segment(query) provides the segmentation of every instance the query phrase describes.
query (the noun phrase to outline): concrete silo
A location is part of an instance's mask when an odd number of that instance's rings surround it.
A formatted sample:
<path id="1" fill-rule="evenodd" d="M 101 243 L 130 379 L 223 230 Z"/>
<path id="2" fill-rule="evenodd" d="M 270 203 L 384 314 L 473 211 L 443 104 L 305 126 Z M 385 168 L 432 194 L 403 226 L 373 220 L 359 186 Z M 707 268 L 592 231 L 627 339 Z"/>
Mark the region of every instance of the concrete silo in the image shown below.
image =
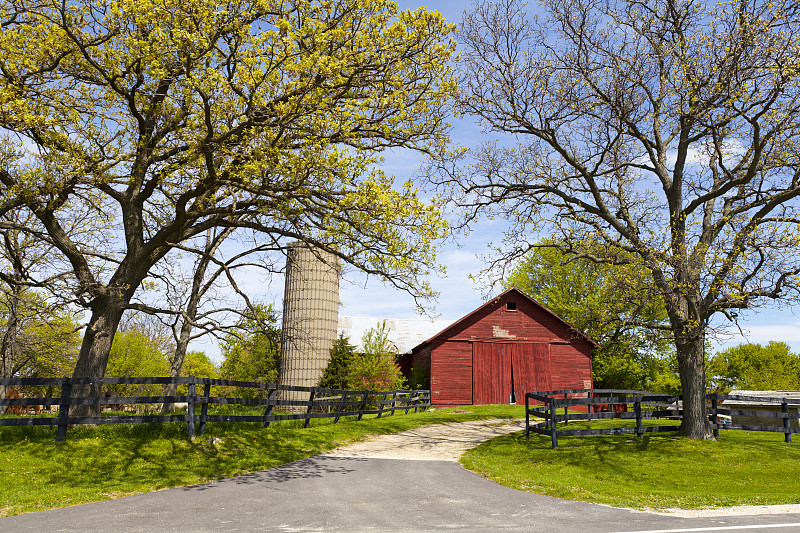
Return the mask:
<path id="1" fill-rule="evenodd" d="M 340 265 L 334 254 L 311 248 L 303 242 L 294 242 L 288 246 L 285 280 L 279 383 L 285 385 L 316 387 L 330 359 L 330 351 L 336 339 L 338 318 Z M 278 397 L 288 400 L 308 400 L 308 393 L 281 391 Z M 286 410 L 298 411 L 305 408 L 290 409 Z"/>

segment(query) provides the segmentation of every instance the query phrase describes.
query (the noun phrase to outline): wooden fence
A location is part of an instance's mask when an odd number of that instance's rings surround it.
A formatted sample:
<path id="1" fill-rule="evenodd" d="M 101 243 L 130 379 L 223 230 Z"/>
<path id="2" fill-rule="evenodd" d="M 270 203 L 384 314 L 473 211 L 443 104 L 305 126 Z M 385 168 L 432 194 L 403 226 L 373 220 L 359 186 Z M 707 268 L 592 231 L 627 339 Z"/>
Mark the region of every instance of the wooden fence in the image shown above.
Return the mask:
<path id="1" fill-rule="evenodd" d="M 0 386 L 18 387 L 35 386 L 60 386 L 60 396 L 0 400 L 0 406 L 35 406 L 58 407 L 58 416 L 51 417 L 0 418 L 0 426 L 58 425 L 56 441 L 65 441 L 68 426 L 125 423 L 147 423 L 188 422 L 188 438 L 204 434 L 206 422 L 260 422 L 267 428 L 270 422 L 288 420 L 304 420 L 307 428 L 313 418 L 334 418 L 334 424 L 342 417 L 356 416 L 360 421 L 365 414 L 393 414 L 397 411 L 424 410 L 430 407 L 430 390 L 403 390 L 385 391 L 345 390 L 281 385 L 277 384 L 203 378 L 189 376 L 176 378 L 163 377 L 83 378 L 0 378 Z M 70 405 L 116 405 L 159 404 L 164 403 L 187 404 L 187 414 L 120 416 L 98 416 L 78 417 L 69 415 Z M 126 396 L 72 397 L 72 388 L 77 385 L 159 385 L 166 386 L 171 384 L 188 386 L 188 395 L 162 396 Z M 262 415 L 231 415 L 208 413 L 209 405 L 239 405 L 265 409 Z M 212 386 L 260 389 L 263 398 L 248 398 L 211 395 Z M 278 391 L 295 391 L 309 394 L 307 400 L 289 400 L 278 397 Z M 291 413 L 281 412 L 281 407 L 304 412 Z M 197 386 L 203 386 L 202 394 L 198 394 Z"/>
<path id="2" fill-rule="evenodd" d="M 670 395 L 630 390 L 608 389 L 571 389 L 564 390 L 527 393 L 525 399 L 526 423 L 526 440 L 532 432 L 550 436 L 553 448 L 558 448 L 558 436 L 576 436 L 622 434 L 634 434 L 641 438 L 645 433 L 678 431 L 678 425 L 652 426 L 643 426 L 643 419 L 665 419 L 682 420 L 682 397 Z M 708 394 L 707 400 L 710 427 L 717 438 L 720 429 L 777 432 L 784 433 L 786 442 L 792 442 L 792 433 L 800 433 L 800 428 L 791 426 L 789 421 L 800 419 L 798 412 L 790 413 L 788 398 L 749 397 L 738 395 Z M 635 420 L 635 427 L 598 428 L 574 430 L 557 428 L 560 422 L 567 426 L 570 420 L 621 419 Z M 782 419 L 782 426 L 737 425 L 721 423 L 720 416 L 746 416 Z M 781 412 L 731 409 L 719 405 L 725 400 L 752 401 L 758 403 L 773 403 L 781 406 Z M 586 413 L 568 411 L 586 406 Z M 531 423 L 531 417 L 544 419 L 544 422 Z M 633 405 L 633 413 L 628 410 L 629 405 Z M 557 413 L 563 408 L 563 414 Z"/>

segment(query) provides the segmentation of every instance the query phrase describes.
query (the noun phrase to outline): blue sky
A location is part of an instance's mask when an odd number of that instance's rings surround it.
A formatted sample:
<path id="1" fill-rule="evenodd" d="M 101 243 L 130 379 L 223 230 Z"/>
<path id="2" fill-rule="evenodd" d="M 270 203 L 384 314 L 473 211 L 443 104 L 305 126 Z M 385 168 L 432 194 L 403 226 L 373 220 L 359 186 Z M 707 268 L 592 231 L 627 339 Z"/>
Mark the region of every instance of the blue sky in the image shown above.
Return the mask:
<path id="1" fill-rule="evenodd" d="M 438 259 L 448 270 L 446 278 L 431 277 L 429 282 L 441 295 L 429 312 L 445 319 L 457 319 L 481 305 L 486 299 L 485 289 L 471 280 L 470 275 L 478 274 L 483 267 L 483 263 L 477 256 L 487 254 L 489 241 L 498 241 L 504 225 L 502 221 L 484 221 L 470 236 L 459 239 L 458 244 L 448 243 L 439 250 Z M 369 278 L 351 272 L 342 282 L 340 290 L 340 316 L 365 316 L 378 318 L 419 318 L 413 300 L 409 295 L 386 286 L 375 278 Z M 792 307 L 772 307 L 740 314 L 740 324 L 748 337 L 743 337 L 737 333 L 710 340 L 715 349 L 733 346 L 741 342 L 765 343 L 771 340 L 786 341 L 795 352 L 800 351 L 800 318 Z M 470 2 L 450 0 L 426 1 L 400 0 L 400 9 L 412 9 L 422 6 L 441 12 L 449 22 L 459 22 L 462 11 L 470 6 Z M 421 162 L 417 155 L 405 153 L 386 154 L 384 169 L 401 183 L 414 175 Z M 480 141 L 481 134 L 477 125 L 466 119 L 459 122 L 452 134 L 454 142 L 466 146 L 473 146 Z M 283 280 L 277 275 L 270 280 L 258 280 L 261 301 L 272 301 L 280 306 L 283 294 Z M 214 358 L 219 358 L 219 348 L 211 340 L 193 344 L 193 348 L 204 350 Z"/>

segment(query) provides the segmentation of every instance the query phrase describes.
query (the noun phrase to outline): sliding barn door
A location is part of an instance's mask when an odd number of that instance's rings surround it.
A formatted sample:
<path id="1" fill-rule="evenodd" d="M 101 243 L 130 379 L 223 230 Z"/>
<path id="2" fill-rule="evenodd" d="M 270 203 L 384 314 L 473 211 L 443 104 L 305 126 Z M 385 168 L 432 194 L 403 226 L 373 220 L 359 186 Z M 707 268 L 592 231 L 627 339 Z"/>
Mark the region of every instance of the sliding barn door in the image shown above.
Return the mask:
<path id="1" fill-rule="evenodd" d="M 546 343 L 519 343 L 513 345 L 512 359 L 515 395 L 518 403 L 524 403 L 524 395 L 528 392 L 533 392 L 551 390 L 551 373 L 550 346 Z"/>
<path id="2" fill-rule="evenodd" d="M 512 345 L 474 342 L 473 347 L 473 403 L 477 405 L 486 404 L 508 404 L 510 400 L 511 388 L 511 363 Z"/>

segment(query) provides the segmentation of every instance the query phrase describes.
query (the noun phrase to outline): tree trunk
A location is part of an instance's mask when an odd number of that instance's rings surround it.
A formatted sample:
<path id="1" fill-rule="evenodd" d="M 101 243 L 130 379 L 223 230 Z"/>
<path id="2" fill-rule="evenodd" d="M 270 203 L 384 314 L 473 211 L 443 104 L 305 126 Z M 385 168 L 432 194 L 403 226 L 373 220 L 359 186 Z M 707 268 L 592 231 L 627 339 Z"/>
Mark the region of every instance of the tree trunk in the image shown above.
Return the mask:
<path id="1" fill-rule="evenodd" d="M 93 311 L 84 336 L 78 360 L 73 373 L 73 378 L 88 377 L 104 377 L 113 340 L 124 311 L 122 302 L 114 301 L 93 306 Z M 80 385 L 73 387 L 72 394 L 76 397 L 96 397 L 101 394 L 101 385 Z M 100 416 L 100 405 L 77 405 L 70 408 L 70 414 L 76 416 Z"/>
<path id="2" fill-rule="evenodd" d="M 181 330 L 180 336 L 176 345 L 175 354 L 171 366 L 170 377 L 175 378 L 180 376 L 184 360 L 188 347 L 192 326 L 188 320 L 184 319 Z M 170 402 L 163 402 L 161 410 L 161 414 L 171 414 L 175 408 L 174 403 Z M 177 383 L 173 382 L 166 387 L 165 396 L 174 396 L 177 392 Z"/>
<path id="3" fill-rule="evenodd" d="M 213 235 L 210 229 L 206 234 L 205 254 L 201 256 L 196 265 L 189 299 L 186 308 L 186 316 L 183 320 L 180 334 L 176 344 L 175 354 L 171 366 L 171 377 L 176 378 L 180 375 L 193 328 L 192 322 L 195 320 L 200 300 L 206 290 L 203 286 L 203 281 L 212 256 L 221 243 L 232 233 L 233 228 L 227 228 L 217 235 Z M 165 402 L 162 406 L 161 414 L 171 414 L 174 410 L 174 403 Z M 177 393 L 177 384 L 172 383 L 167 386 L 165 395 L 172 396 Z"/>
<path id="4" fill-rule="evenodd" d="M 19 306 L 21 295 L 21 286 L 17 284 L 11 285 L 11 291 L 7 295 L 8 301 L 7 305 L 8 315 L 6 326 L 0 348 L 0 357 L 2 357 L 2 364 L 0 368 L 0 377 L 7 378 L 13 377 L 14 369 L 16 361 L 17 343 L 17 334 L 19 327 Z M 0 384 L 0 399 L 7 399 L 9 387 Z M 7 408 L 6 406 L 0 406 L 0 415 L 4 414 Z"/>
<path id="5" fill-rule="evenodd" d="M 704 359 L 705 340 L 704 331 L 696 331 L 689 335 L 682 335 L 676 334 L 676 345 L 683 400 L 683 417 L 679 434 L 694 439 L 713 439 L 713 435 L 709 427 L 705 399 L 706 393 Z"/>

